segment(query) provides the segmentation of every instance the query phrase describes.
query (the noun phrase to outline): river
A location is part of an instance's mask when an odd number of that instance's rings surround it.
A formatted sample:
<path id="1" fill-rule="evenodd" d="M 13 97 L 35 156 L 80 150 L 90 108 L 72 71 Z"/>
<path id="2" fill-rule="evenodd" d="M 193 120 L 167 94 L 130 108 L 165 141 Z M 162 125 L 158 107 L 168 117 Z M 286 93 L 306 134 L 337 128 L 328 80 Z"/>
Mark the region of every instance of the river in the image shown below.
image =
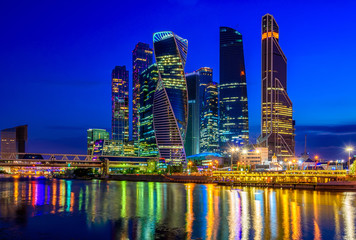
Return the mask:
<path id="1" fill-rule="evenodd" d="M 211 184 L 190 184 L 147 182 L 63 180 L 33 178 L 28 180 L 12 179 L 0 179 L 0 239 L 356 239 L 356 192 L 337 192 L 259 188 L 247 187 L 232 190 L 228 187 L 222 187 Z"/>

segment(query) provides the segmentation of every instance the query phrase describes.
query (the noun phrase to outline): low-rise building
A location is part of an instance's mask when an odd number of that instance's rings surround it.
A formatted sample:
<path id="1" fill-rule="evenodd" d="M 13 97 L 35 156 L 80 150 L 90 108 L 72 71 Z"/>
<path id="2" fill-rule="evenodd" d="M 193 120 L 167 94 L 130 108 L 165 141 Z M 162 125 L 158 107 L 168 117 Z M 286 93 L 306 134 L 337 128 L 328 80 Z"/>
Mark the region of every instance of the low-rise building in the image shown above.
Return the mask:
<path id="1" fill-rule="evenodd" d="M 237 159 L 236 163 L 238 164 L 249 165 L 263 164 L 267 162 L 268 162 L 268 148 L 260 147 L 259 148 L 251 149 L 241 149 L 241 150 L 237 152 Z"/>

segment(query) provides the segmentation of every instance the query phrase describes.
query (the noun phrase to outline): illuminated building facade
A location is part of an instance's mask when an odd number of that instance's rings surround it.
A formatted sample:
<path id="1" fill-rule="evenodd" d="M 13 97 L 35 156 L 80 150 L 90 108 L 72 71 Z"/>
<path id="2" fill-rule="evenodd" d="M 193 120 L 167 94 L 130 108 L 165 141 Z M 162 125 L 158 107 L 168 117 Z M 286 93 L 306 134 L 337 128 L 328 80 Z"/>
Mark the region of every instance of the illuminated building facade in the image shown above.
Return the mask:
<path id="1" fill-rule="evenodd" d="M 87 154 L 89 155 L 93 155 L 94 145 L 95 147 L 95 142 L 98 140 L 109 140 L 110 136 L 109 132 L 108 132 L 104 129 L 88 129 L 87 132 Z"/>
<path id="2" fill-rule="evenodd" d="M 260 148 L 248 149 L 242 149 L 241 151 L 237 152 L 237 162 L 234 162 L 234 164 L 250 165 L 263 164 L 268 161 L 268 148 L 262 147 L 258 147 Z"/>
<path id="3" fill-rule="evenodd" d="M 219 152 L 219 145 L 218 112 L 218 83 L 212 82 L 207 84 L 204 92 L 203 103 L 201 111 L 200 138 L 200 150 L 202 153 L 207 152 Z"/>
<path id="4" fill-rule="evenodd" d="M 139 156 L 150 156 L 154 157 L 158 155 L 157 145 L 153 125 L 153 106 L 154 94 L 157 86 L 158 76 L 158 72 L 157 65 L 153 64 L 141 73 L 139 77 L 140 85 L 140 90 L 139 94 L 140 96 L 139 120 L 140 118 L 139 127 Z"/>
<path id="5" fill-rule="evenodd" d="M 186 156 L 184 146 L 184 142 L 186 133 L 188 117 L 188 99 L 187 86 L 184 71 L 186 60 L 188 45 L 188 41 L 169 31 L 155 33 L 153 37 L 155 57 L 158 69 L 158 74 L 159 78 L 154 96 L 153 111 L 153 121 L 157 145 L 160 157 L 165 159 L 165 161 L 175 165 L 186 162 Z"/>
<path id="6" fill-rule="evenodd" d="M 136 44 L 135 48 L 132 52 L 132 68 L 133 66 L 132 73 L 132 113 L 132 139 L 137 145 L 138 141 L 139 133 L 138 134 L 139 128 L 138 123 L 140 122 L 139 117 L 138 111 L 140 107 L 140 86 L 139 75 L 152 64 L 153 51 L 149 46 L 149 44 L 140 42 Z"/>
<path id="7" fill-rule="evenodd" d="M 28 137 L 28 126 L 26 125 L 21 125 L 23 126 L 19 126 L 11 128 L 1 130 L 1 153 L 2 157 L 4 157 L 8 156 L 7 153 L 25 153 L 26 151 L 26 144 Z"/>
<path id="8" fill-rule="evenodd" d="M 188 102 L 189 106 L 188 121 L 187 132 L 185 142 L 185 148 L 187 156 L 199 154 L 201 151 L 201 140 L 200 142 L 202 127 L 201 123 L 202 123 L 204 116 L 202 110 L 205 103 L 205 94 L 206 88 L 208 84 L 212 83 L 212 76 L 213 72 L 211 68 L 206 67 L 202 67 L 196 71 L 186 74 L 187 85 L 188 91 Z"/>
<path id="9" fill-rule="evenodd" d="M 269 151 L 269 158 L 271 159 L 274 154 L 277 156 L 278 160 L 283 160 L 294 156 L 295 152 L 294 148 L 295 144 L 294 139 L 294 124 L 292 103 L 287 93 L 287 60 L 279 44 L 279 28 L 275 20 L 272 15 L 267 14 L 262 17 L 262 90 L 261 135 L 258 140 L 261 146 L 268 147 Z"/>
<path id="10" fill-rule="evenodd" d="M 108 139 L 104 140 L 100 139 L 95 141 L 93 152 L 93 155 L 117 156 L 132 156 L 132 157 L 136 156 L 134 145 L 133 141 L 129 141 L 124 143 L 124 146 L 121 141 Z"/>
<path id="11" fill-rule="evenodd" d="M 231 145 L 240 145 L 248 144 L 249 140 L 249 130 L 248 107 L 246 76 L 243 47 L 242 35 L 237 30 L 227 27 L 220 27 L 220 83 L 219 87 L 220 107 L 220 149 L 225 154 L 228 152 Z"/>
<path id="12" fill-rule="evenodd" d="M 128 142 L 129 136 L 129 88 L 128 84 L 129 76 L 128 72 L 125 66 L 116 66 L 112 72 L 112 139 L 119 141 L 122 145 L 126 142 Z"/>

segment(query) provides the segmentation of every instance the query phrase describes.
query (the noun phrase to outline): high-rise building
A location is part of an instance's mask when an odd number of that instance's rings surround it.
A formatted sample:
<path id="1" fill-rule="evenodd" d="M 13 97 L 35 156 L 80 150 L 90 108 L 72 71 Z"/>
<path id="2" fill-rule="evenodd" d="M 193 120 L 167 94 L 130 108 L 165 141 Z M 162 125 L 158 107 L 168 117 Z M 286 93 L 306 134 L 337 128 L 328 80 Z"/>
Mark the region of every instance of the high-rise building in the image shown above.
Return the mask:
<path id="1" fill-rule="evenodd" d="M 26 125 L 21 125 L 23 126 L 19 126 L 11 128 L 1 130 L 1 151 L 2 157 L 4 157 L 8 156 L 8 153 L 25 153 L 26 149 L 26 144 L 28 137 L 28 126 Z"/>
<path id="2" fill-rule="evenodd" d="M 199 73 L 195 71 L 195 72 L 187 74 L 186 75 L 187 86 L 188 92 L 188 120 L 187 131 L 185 141 L 185 151 L 187 156 L 195 155 L 200 153 L 200 145 L 199 141 L 200 137 L 200 115 L 201 103 L 199 83 Z"/>
<path id="3" fill-rule="evenodd" d="M 232 146 L 248 144 L 249 140 L 248 101 L 247 97 L 246 74 L 245 68 L 242 35 L 237 30 L 227 27 L 220 27 L 220 81 L 219 85 L 220 125 L 220 150 L 224 153 L 228 153 L 230 146 Z"/>
<path id="4" fill-rule="evenodd" d="M 136 44 L 135 48 L 132 52 L 132 68 L 133 66 L 132 73 L 132 113 L 132 139 L 137 145 L 139 136 L 138 132 L 140 119 L 139 121 L 139 115 L 138 111 L 140 107 L 140 88 L 139 75 L 152 64 L 152 56 L 153 52 L 149 45 L 150 44 L 140 42 Z"/>
<path id="5" fill-rule="evenodd" d="M 218 84 L 214 82 L 206 84 L 206 89 L 204 92 L 204 103 L 201 111 L 202 115 L 201 119 L 200 142 L 200 149 L 202 153 L 209 152 L 219 152 L 219 142 L 218 119 Z"/>
<path id="6" fill-rule="evenodd" d="M 125 66 L 116 66 L 112 72 L 112 139 L 119 141 L 120 144 L 123 145 L 129 140 L 129 88 L 128 84 L 129 76 L 128 72 Z"/>
<path id="7" fill-rule="evenodd" d="M 203 124 L 202 126 L 202 122 L 204 117 L 202 110 L 204 108 L 206 92 L 208 84 L 212 83 L 212 69 L 207 67 L 203 67 L 193 72 L 186 74 L 187 85 L 188 89 L 188 102 L 189 106 L 188 123 L 187 132 L 185 142 L 185 148 L 187 156 L 199 154 L 201 151 L 201 141 L 200 141 Z"/>
<path id="8" fill-rule="evenodd" d="M 172 164 L 180 164 L 186 162 L 186 156 L 184 146 L 184 142 L 187 128 L 188 110 L 188 99 L 187 86 L 184 71 L 186 60 L 188 45 L 188 41 L 169 31 L 155 33 L 153 37 L 155 58 L 157 64 L 159 77 L 156 90 L 154 94 L 153 115 L 153 121 L 156 139 L 160 156 L 167 162 L 172 162 Z"/>
<path id="9" fill-rule="evenodd" d="M 95 142 L 98 140 L 109 140 L 110 137 L 109 132 L 108 132 L 104 129 L 88 129 L 87 132 L 87 154 L 89 155 L 93 155 L 94 145 L 95 147 Z"/>
<path id="10" fill-rule="evenodd" d="M 139 77 L 140 85 L 140 104 L 139 113 L 140 117 L 139 128 L 139 156 L 149 156 L 154 157 L 158 155 L 158 151 L 156 141 L 153 125 L 153 107 L 154 95 L 157 85 L 158 78 L 158 74 L 157 65 L 153 64 L 141 73 Z"/>
<path id="11" fill-rule="evenodd" d="M 259 144 L 269 149 L 269 158 L 271 159 L 273 155 L 276 155 L 277 159 L 280 160 L 294 156 L 294 127 L 292 103 L 287 93 L 287 60 L 279 44 L 279 28 L 273 16 L 269 14 L 267 14 L 262 17 L 262 94 L 261 131 L 261 135 L 258 140 Z"/>

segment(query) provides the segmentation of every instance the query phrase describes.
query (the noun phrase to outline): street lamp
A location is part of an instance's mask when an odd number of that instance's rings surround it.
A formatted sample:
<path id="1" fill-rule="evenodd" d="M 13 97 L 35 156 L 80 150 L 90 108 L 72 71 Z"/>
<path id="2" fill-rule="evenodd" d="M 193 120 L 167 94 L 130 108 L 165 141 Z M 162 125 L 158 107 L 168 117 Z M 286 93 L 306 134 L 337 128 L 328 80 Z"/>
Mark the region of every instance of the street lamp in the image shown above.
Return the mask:
<path id="1" fill-rule="evenodd" d="M 234 152 L 238 152 L 239 150 L 239 149 L 237 146 L 236 148 L 232 147 L 231 150 L 231 172 L 233 169 L 233 158 Z"/>
<path id="2" fill-rule="evenodd" d="M 346 148 L 346 152 L 347 150 L 349 152 L 348 163 L 348 169 L 350 172 L 350 165 L 351 153 L 353 150 L 354 149 L 350 146 Z"/>

